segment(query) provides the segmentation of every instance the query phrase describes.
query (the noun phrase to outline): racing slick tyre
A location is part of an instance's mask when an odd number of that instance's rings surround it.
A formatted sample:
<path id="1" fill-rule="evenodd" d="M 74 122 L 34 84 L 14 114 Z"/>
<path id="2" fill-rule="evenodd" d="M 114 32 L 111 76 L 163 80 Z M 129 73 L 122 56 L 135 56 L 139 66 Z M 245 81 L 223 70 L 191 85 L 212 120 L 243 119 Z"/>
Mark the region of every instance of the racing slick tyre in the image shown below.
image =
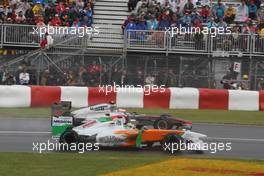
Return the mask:
<path id="1" fill-rule="evenodd" d="M 79 139 L 79 137 L 77 133 L 75 131 L 71 130 L 66 130 L 60 137 L 59 142 L 62 143 L 72 144 L 73 143 L 78 143 Z"/>
<path id="2" fill-rule="evenodd" d="M 178 153 L 180 150 L 181 146 L 183 143 L 183 139 L 179 136 L 178 136 L 175 134 L 167 134 L 164 139 L 161 143 L 161 144 L 163 151 L 173 154 L 174 153 Z"/>
<path id="3" fill-rule="evenodd" d="M 171 129 L 173 125 L 172 125 L 168 119 L 164 118 L 160 118 L 156 120 L 155 119 L 154 125 L 153 125 L 155 129 Z"/>

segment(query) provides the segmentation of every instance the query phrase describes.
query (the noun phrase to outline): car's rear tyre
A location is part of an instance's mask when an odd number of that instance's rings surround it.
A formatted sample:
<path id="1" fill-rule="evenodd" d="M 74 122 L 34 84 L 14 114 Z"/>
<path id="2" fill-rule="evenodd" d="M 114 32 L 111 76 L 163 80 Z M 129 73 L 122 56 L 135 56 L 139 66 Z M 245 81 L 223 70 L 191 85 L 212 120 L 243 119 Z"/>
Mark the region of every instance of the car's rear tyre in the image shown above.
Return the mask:
<path id="1" fill-rule="evenodd" d="M 154 128 L 157 129 L 171 129 L 173 125 L 169 122 L 170 121 L 164 118 L 159 118 L 161 119 L 157 119 L 154 123 Z"/>
<path id="2" fill-rule="evenodd" d="M 79 139 L 79 137 L 77 133 L 75 131 L 71 130 L 66 130 L 60 137 L 59 142 L 62 143 L 72 144 L 73 143 L 78 143 Z"/>
<path id="3" fill-rule="evenodd" d="M 161 143 L 161 144 L 163 151 L 173 154 L 173 153 L 177 153 L 182 150 L 180 150 L 184 140 L 179 136 L 178 136 L 175 134 L 167 134 L 164 139 Z"/>

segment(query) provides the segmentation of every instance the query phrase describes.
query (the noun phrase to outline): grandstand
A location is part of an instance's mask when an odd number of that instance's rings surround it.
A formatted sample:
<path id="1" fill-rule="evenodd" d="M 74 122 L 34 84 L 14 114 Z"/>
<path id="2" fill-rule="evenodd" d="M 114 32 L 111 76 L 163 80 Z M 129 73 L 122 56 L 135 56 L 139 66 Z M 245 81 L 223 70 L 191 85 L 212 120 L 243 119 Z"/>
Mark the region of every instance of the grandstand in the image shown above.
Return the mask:
<path id="1" fill-rule="evenodd" d="M 30 80 L 24 84 L 57 85 L 71 85 L 94 86 L 116 82 L 120 84 L 152 84 L 183 87 L 223 88 L 228 79 L 229 88 L 256 89 L 264 89 L 264 64 L 263 60 L 264 54 L 264 3 L 259 0 L 247 1 L 234 0 L 230 1 L 182 0 L 161 0 L 157 1 L 147 0 L 87 0 L 49 1 L 4 0 L 0 7 L 0 37 L 1 59 L 0 63 L 2 84 L 21 84 L 19 75 L 26 68 L 25 72 L 29 74 Z M 197 33 L 187 34 L 173 34 L 170 29 L 182 26 L 186 28 L 196 27 L 200 29 L 205 27 L 209 28 L 230 27 L 231 34 L 219 34 L 214 37 L 210 34 Z M 91 33 L 82 35 L 66 33 L 55 34 L 43 32 L 40 36 L 41 28 L 49 26 L 56 28 L 63 27 L 67 29 L 84 27 L 93 29 Z M 12 75 L 12 79 L 6 82 L 6 75 Z M 95 32 L 95 28 L 99 30 L 99 34 Z"/>

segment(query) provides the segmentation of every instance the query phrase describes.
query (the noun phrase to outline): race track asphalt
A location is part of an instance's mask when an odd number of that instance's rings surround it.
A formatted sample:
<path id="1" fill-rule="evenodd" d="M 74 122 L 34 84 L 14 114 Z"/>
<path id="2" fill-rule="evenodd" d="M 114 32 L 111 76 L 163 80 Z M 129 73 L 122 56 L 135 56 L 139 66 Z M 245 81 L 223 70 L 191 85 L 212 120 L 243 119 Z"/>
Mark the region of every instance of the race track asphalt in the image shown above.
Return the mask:
<path id="1" fill-rule="evenodd" d="M 216 158 L 226 158 L 245 159 L 249 159 L 264 160 L 264 127 L 260 126 L 239 125 L 215 124 L 193 124 L 193 131 L 205 134 L 209 137 L 205 140 L 209 144 L 218 142 L 227 143 L 231 143 L 232 150 L 228 151 L 219 151 L 219 150 L 215 153 L 210 153 L 214 150 L 207 151 L 202 155 L 198 155 L 191 152 L 181 152 L 181 156 L 202 156 Z M 38 118 L 0 118 L 0 152 L 39 152 L 37 151 L 33 151 L 33 143 L 42 142 L 46 142 L 51 139 L 50 126 L 50 119 Z"/>

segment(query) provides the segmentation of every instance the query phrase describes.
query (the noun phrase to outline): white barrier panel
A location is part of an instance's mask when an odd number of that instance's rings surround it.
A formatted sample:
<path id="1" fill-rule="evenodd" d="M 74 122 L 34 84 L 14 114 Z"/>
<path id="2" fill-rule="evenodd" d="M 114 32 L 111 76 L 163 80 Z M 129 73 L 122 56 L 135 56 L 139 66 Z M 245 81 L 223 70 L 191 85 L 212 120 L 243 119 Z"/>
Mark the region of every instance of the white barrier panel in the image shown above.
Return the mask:
<path id="1" fill-rule="evenodd" d="M 229 90 L 229 110 L 243 110 L 258 111 L 259 109 L 259 93 L 258 91 L 254 91 L 236 90 Z"/>
<path id="2" fill-rule="evenodd" d="M 61 89 L 61 101 L 71 101 L 72 103 L 72 107 L 77 107 L 75 108 L 84 107 L 88 106 L 88 88 L 86 87 L 66 87 L 62 86 Z"/>
<path id="3" fill-rule="evenodd" d="M 171 95 L 170 98 L 170 109 L 198 109 L 199 107 L 199 90 L 195 88 L 170 88 Z"/>
<path id="4" fill-rule="evenodd" d="M 116 91 L 117 91 L 116 100 L 117 106 L 120 107 L 141 108 L 145 107 L 144 106 L 144 95 L 143 88 L 117 88 Z"/>
<path id="5" fill-rule="evenodd" d="M 31 103 L 31 91 L 30 87 L 26 86 L 0 86 L 0 107 L 30 107 Z"/>

